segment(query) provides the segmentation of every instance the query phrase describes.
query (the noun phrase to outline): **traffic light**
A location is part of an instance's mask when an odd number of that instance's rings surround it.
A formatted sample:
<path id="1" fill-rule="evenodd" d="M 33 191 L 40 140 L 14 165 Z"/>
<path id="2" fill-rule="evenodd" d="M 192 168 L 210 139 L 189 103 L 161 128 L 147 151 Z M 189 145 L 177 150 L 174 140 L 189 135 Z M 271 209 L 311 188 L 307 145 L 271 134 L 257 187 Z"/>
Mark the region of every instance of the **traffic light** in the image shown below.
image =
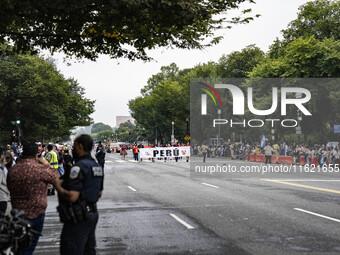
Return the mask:
<path id="1" fill-rule="evenodd" d="M 16 124 L 20 125 L 21 123 L 20 116 L 20 112 L 17 112 L 16 115 Z"/>
<path id="2" fill-rule="evenodd" d="M 302 113 L 298 108 L 297 113 L 298 121 L 302 121 Z"/>

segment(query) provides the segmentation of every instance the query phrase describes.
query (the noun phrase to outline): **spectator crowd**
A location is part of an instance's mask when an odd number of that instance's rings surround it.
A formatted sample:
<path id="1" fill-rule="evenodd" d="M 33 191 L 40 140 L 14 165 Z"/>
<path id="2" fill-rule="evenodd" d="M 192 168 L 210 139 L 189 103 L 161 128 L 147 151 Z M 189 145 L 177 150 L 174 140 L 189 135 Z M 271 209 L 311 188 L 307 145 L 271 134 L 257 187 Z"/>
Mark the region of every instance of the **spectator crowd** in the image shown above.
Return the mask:
<path id="1" fill-rule="evenodd" d="M 206 157 L 217 158 L 229 158 L 235 160 L 243 160 L 246 158 L 250 159 L 250 154 L 258 154 L 267 155 L 270 150 L 272 155 L 292 156 L 294 163 L 298 164 L 300 160 L 300 157 L 304 157 L 306 164 L 310 165 L 312 157 L 316 157 L 320 165 L 338 164 L 340 159 L 339 144 L 338 142 L 335 146 L 329 143 L 327 144 L 319 144 L 311 145 L 295 143 L 290 144 L 282 143 L 268 144 L 262 147 L 260 143 L 253 143 L 251 144 L 243 142 L 227 142 L 219 146 L 209 145 L 194 145 L 192 148 L 192 154 L 198 156 Z"/>

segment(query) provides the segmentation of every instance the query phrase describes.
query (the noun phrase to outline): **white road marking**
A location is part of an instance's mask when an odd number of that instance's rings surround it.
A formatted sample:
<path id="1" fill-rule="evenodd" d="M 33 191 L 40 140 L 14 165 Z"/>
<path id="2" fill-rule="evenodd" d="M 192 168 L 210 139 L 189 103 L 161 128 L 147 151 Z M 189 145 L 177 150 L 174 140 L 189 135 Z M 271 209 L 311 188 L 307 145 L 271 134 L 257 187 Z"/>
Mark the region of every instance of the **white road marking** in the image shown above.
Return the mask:
<path id="1" fill-rule="evenodd" d="M 309 214 L 320 217 L 340 223 L 340 220 L 335 218 L 330 217 L 316 213 L 309 211 L 298 208 L 294 208 L 294 210 L 296 210 Z"/>
<path id="2" fill-rule="evenodd" d="M 137 190 L 130 186 L 128 186 L 128 188 L 135 192 L 137 191 Z"/>
<path id="3" fill-rule="evenodd" d="M 175 219 L 179 222 L 186 227 L 188 228 L 186 229 L 194 229 L 194 227 L 184 221 L 174 214 L 170 213 L 169 215 Z"/>
<path id="4" fill-rule="evenodd" d="M 135 163 L 139 161 L 131 160 L 127 160 L 130 162 L 134 162 Z"/>
<path id="5" fill-rule="evenodd" d="M 220 188 L 217 186 L 206 183 L 201 183 L 204 185 L 215 188 Z"/>
<path id="6" fill-rule="evenodd" d="M 116 160 L 116 162 L 120 163 L 127 162 L 125 160 Z"/>
<path id="7" fill-rule="evenodd" d="M 106 160 L 105 163 L 111 163 L 113 161 Z"/>

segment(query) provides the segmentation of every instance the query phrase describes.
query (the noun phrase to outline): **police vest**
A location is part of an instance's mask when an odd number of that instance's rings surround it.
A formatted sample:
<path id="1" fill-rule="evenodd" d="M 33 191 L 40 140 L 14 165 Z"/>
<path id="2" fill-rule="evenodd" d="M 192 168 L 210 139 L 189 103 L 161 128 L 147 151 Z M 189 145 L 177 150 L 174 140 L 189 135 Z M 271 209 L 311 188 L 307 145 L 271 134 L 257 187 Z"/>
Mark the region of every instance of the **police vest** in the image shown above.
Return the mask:
<path id="1" fill-rule="evenodd" d="M 54 151 L 49 151 L 46 155 L 45 157 L 50 164 L 53 169 L 58 169 L 58 157 L 56 152 Z"/>

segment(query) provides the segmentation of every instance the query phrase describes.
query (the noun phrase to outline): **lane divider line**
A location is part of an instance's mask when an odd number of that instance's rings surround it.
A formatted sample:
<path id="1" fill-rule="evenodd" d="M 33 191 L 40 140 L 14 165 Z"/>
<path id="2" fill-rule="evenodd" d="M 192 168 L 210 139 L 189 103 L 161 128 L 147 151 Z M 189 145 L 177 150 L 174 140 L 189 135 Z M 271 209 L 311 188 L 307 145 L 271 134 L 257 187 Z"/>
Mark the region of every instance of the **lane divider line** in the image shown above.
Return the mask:
<path id="1" fill-rule="evenodd" d="M 194 229 L 194 227 L 184 221 L 174 214 L 170 213 L 169 214 L 169 215 L 179 222 L 186 227 L 188 228 L 186 229 Z"/>
<path id="2" fill-rule="evenodd" d="M 121 163 L 126 162 L 126 160 L 115 160 L 116 162 Z"/>
<path id="3" fill-rule="evenodd" d="M 201 183 L 204 185 L 215 188 L 220 188 L 217 186 L 206 183 Z"/>
<path id="4" fill-rule="evenodd" d="M 297 208 L 295 208 L 293 209 L 299 211 L 309 214 L 323 218 L 337 222 L 339 222 L 340 224 L 340 220 L 335 218 L 330 217 L 320 214 L 309 211 L 303 209 Z"/>
<path id="5" fill-rule="evenodd" d="M 135 192 L 137 191 L 137 190 L 130 186 L 127 186 L 128 188 Z"/>
<path id="6" fill-rule="evenodd" d="M 340 194 L 340 191 L 338 190 L 334 190 L 330 189 L 322 188 L 311 186 L 301 184 L 293 183 L 282 181 L 266 179 L 261 179 L 261 180 L 270 182 L 284 184 L 288 185 L 293 186 L 304 188 L 316 190 L 327 192 L 333 193 Z"/>

